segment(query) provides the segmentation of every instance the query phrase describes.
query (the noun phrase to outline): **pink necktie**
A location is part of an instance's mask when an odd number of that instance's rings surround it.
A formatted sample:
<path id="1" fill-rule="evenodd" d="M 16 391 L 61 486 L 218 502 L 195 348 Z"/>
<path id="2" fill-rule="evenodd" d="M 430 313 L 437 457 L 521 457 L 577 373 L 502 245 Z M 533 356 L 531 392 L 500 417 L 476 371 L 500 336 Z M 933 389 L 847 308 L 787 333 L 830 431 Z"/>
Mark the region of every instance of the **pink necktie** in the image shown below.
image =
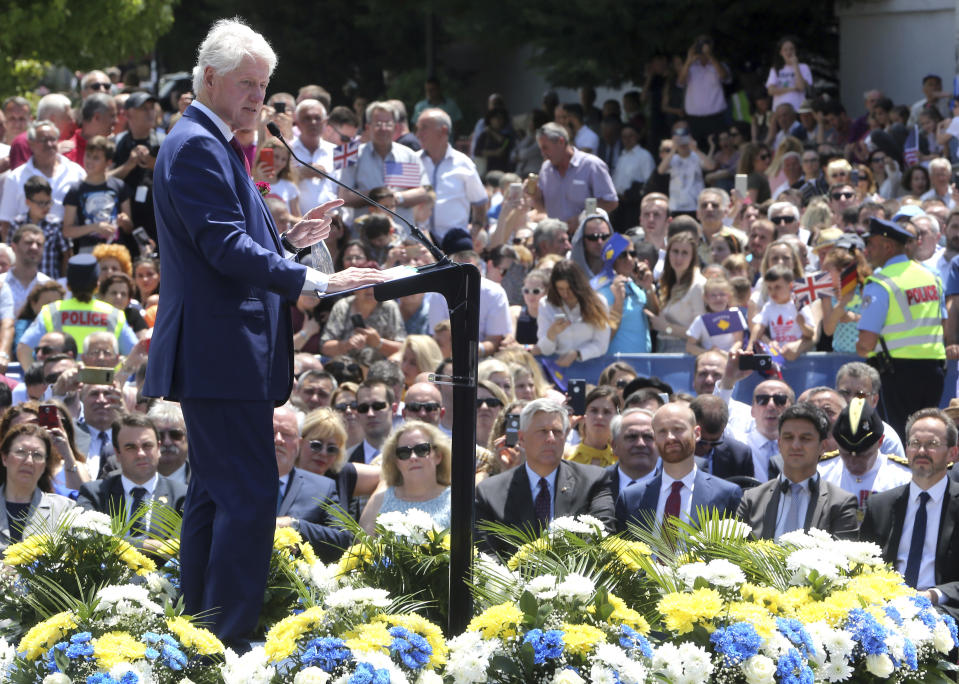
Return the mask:
<path id="1" fill-rule="evenodd" d="M 240 145 L 237 140 L 235 136 L 230 139 L 230 145 L 233 149 L 239 156 L 243 163 L 245 168 L 248 175 L 251 175 L 251 169 L 249 161 Z"/>

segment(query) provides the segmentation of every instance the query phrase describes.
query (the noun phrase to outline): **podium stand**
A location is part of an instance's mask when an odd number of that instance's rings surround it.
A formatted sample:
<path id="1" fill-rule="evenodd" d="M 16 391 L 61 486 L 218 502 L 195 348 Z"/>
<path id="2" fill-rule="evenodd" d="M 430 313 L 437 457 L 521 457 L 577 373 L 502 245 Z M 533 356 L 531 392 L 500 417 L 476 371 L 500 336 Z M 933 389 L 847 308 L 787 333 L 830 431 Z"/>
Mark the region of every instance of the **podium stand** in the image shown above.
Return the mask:
<path id="1" fill-rule="evenodd" d="M 480 272 L 471 264 L 446 262 L 420 268 L 416 274 L 374 286 L 375 299 L 382 301 L 425 292 L 437 292 L 446 299 L 450 315 L 453 374 L 451 378 L 436 377 L 436 382 L 447 382 L 453 385 L 453 418 L 452 441 L 450 578 L 448 634 L 457 634 L 465 630 L 472 614 L 472 598 L 467 582 L 471 567 L 473 548 L 472 540 L 476 439 L 475 412 L 478 332 L 479 334 Z"/>

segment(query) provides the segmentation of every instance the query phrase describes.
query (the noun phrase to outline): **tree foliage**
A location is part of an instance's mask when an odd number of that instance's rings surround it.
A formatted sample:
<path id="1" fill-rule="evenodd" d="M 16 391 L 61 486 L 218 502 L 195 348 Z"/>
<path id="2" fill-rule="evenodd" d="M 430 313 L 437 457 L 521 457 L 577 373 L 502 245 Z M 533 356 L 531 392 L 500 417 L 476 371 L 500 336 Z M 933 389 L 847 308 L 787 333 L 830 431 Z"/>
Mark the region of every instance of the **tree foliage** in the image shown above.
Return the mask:
<path id="1" fill-rule="evenodd" d="M 27 2 L 7 2 L 0 5 L 0 54 L 0 93 L 20 92 L 34 85 L 38 69 L 45 64 L 63 64 L 75 69 L 88 69 L 121 62 L 151 51 L 157 38 L 172 27 L 174 18 L 173 8 L 179 0 L 31 0 Z"/>

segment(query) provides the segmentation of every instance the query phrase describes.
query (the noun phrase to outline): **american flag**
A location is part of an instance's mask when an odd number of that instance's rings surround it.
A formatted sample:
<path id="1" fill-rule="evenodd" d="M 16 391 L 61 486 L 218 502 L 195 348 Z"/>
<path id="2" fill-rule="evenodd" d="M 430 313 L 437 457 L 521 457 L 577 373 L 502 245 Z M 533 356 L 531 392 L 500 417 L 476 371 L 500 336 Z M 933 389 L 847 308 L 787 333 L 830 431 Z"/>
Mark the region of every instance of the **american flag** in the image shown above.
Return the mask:
<path id="1" fill-rule="evenodd" d="M 421 186 L 421 176 L 422 172 L 419 162 L 396 162 L 386 161 L 384 172 L 384 184 L 389 187 L 406 188 L 412 188 Z"/>
<path id="2" fill-rule="evenodd" d="M 910 130 L 905 141 L 903 151 L 905 164 L 907 168 L 918 163 L 919 159 L 919 135 L 918 126 L 913 126 Z"/>
<path id="3" fill-rule="evenodd" d="M 358 137 L 351 140 L 345 145 L 336 145 L 334 151 L 334 157 L 333 170 L 340 170 L 347 166 L 351 166 L 357 163 L 358 149 L 360 145 L 360 140 Z"/>
<path id="4" fill-rule="evenodd" d="M 802 279 L 794 281 L 792 288 L 793 296 L 797 309 L 800 309 L 818 298 L 822 298 L 832 296 L 835 292 L 832 278 L 829 272 L 825 271 L 822 271 L 812 274 Z"/>

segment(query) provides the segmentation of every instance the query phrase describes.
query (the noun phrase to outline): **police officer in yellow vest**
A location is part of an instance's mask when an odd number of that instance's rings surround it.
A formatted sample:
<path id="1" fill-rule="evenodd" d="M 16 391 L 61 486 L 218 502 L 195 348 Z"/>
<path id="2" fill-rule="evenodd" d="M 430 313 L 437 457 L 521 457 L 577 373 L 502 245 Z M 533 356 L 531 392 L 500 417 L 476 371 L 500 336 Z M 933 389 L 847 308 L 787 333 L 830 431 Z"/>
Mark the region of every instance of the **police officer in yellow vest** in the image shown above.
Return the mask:
<path id="1" fill-rule="evenodd" d="M 78 349 L 82 349 L 85 338 L 93 332 L 108 331 L 117 338 L 120 354 L 127 355 L 137 342 L 136 335 L 127 323 L 123 312 L 108 303 L 93 298 L 96 290 L 99 272 L 97 260 L 92 254 L 80 254 L 71 258 L 68 263 L 66 280 L 72 297 L 45 305 L 20 339 L 17 349 L 17 356 L 21 363 L 32 360 L 34 349 L 42 336 L 48 332 L 61 331 L 74 338 Z"/>
<path id="2" fill-rule="evenodd" d="M 904 434 L 907 417 L 918 409 L 939 406 L 945 379 L 945 350 L 943 320 L 946 316 L 942 285 L 938 277 L 906 255 L 906 243 L 913 239 L 913 235 L 904 227 L 892 221 L 871 218 L 866 239 L 866 255 L 875 272 L 867 280 L 863 292 L 863 300 L 856 351 L 880 372 L 882 383 L 879 408 L 885 420 L 900 434 Z"/>

